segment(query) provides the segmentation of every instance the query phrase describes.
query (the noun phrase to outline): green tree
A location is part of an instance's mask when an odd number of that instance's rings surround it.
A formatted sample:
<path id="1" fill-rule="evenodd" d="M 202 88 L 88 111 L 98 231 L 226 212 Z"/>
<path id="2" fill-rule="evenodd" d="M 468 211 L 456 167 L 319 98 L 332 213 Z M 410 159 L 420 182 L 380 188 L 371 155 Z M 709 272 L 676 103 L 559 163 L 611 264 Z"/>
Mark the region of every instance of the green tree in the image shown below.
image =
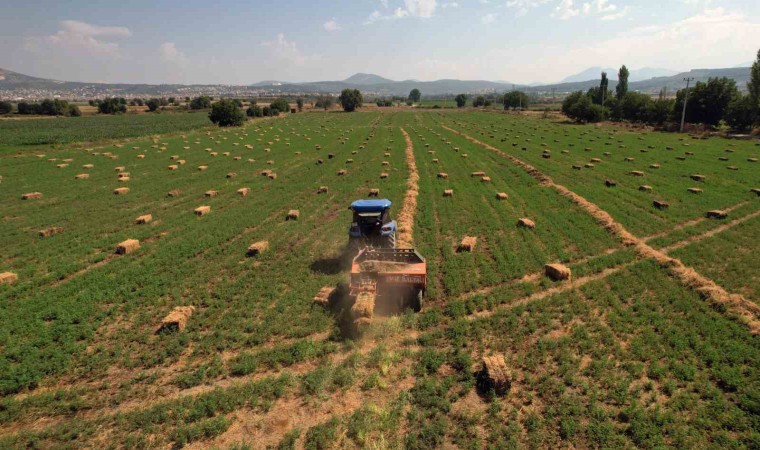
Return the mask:
<path id="1" fill-rule="evenodd" d="M 643 122 L 647 120 L 647 113 L 649 105 L 652 101 L 649 95 L 633 92 L 628 92 L 618 103 L 616 110 L 618 113 L 620 119 L 627 120 L 633 122 Z"/>
<path id="2" fill-rule="evenodd" d="M 277 110 L 277 111 L 282 113 L 286 113 L 290 112 L 290 106 L 288 101 L 284 98 L 278 98 L 269 105 L 271 110 Z"/>
<path id="3" fill-rule="evenodd" d="M 333 103 L 333 98 L 330 96 L 326 95 L 322 95 L 317 98 L 317 99 L 315 103 L 315 107 L 318 108 L 322 108 L 326 111 L 332 107 Z"/>
<path id="4" fill-rule="evenodd" d="M 477 96 L 473 102 L 473 107 L 480 107 L 485 106 L 485 97 L 483 96 Z"/>
<path id="5" fill-rule="evenodd" d="M 37 113 L 38 114 L 54 116 L 61 115 L 68 115 L 70 111 L 69 105 L 67 101 L 56 99 L 53 100 L 49 99 L 44 99 L 40 104 Z"/>
<path id="6" fill-rule="evenodd" d="M 10 102 L 4 101 L 0 101 L 0 114 L 8 114 L 12 112 L 13 110 L 13 106 Z"/>
<path id="7" fill-rule="evenodd" d="M 362 94 L 359 90 L 355 89 L 344 89 L 341 94 L 338 100 L 341 105 L 346 112 L 353 112 L 358 108 L 362 106 L 363 100 Z"/>
<path id="8" fill-rule="evenodd" d="M 756 120 L 760 120 L 760 50 L 758 50 L 757 57 L 751 68 L 750 79 L 748 86 L 749 95 L 751 104 L 754 108 L 755 112 Z"/>
<path id="9" fill-rule="evenodd" d="M 562 112 L 572 119 L 578 122 L 596 122 L 601 121 L 603 117 L 601 105 L 593 103 L 590 96 L 585 94 L 581 91 L 576 91 L 564 99 L 562 106 Z"/>
<path id="10" fill-rule="evenodd" d="M 212 105 L 211 110 L 209 113 L 209 118 L 213 123 L 223 127 L 232 126 L 239 126 L 243 124 L 245 120 L 245 115 L 235 101 L 227 99 L 223 99 Z"/>
<path id="11" fill-rule="evenodd" d="M 259 107 L 254 101 L 249 107 L 246 111 L 246 114 L 250 117 L 263 117 L 263 111 L 261 107 Z"/>
<path id="12" fill-rule="evenodd" d="M 512 91 L 504 94 L 502 102 L 505 110 L 510 108 L 515 109 L 521 107 L 524 109 L 529 106 L 529 98 L 527 94 L 523 92 L 519 91 Z"/>
<path id="13" fill-rule="evenodd" d="M 159 99 L 154 98 L 150 98 L 146 103 L 146 105 L 151 112 L 155 111 L 160 107 L 160 103 Z"/>
<path id="14" fill-rule="evenodd" d="M 723 120 L 729 105 L 739 95 L 736 85 L 735 80 L 725 77 L 719 78 L 709 78 L 707 82 L 697 82 L 689 92 L 689 97 L 686 109 L 686 121 L 690 123 L 701 123 L 714 126 Z M 675 107 L 675 112 L 679 113 L 682 109 L 685 96 L 685 89 L 677 91 Z"/>
<path id="15" fill-rule="evenodd" d="M 629 71 L 624 64 L 619 70 L 618 75 L 618 83 L 616 87 L 616 96 L 618 100 L 622 100 L 625 96 L 628 91 L 628 87 Z"/>
<path id="16" fill-rule="evenodd" d="M 421 93 L 419 89 L 415 88 L 410 91 L 408 99 L 414 103 L 419 103 L 421 99 Z"/>
<path id="17" fill-rule="evenodd" d="M 304 104 L 304 102 L 303 98 L 298 97 L 296 101 L 297 107 L 299 112 L 302 112 Z"/>
<path id="18" fill-rule="evenodd" d="M 463 94 L 458 94 L 455 98 L 456 103 L 458 108 L 463 108 L 466 104 L 467 99 L 467 95 Z"/>
<path id="19" fill-rule="evenodd" d="M 99 113 L 104 114 L 110 114 L 125 113 L 127 110 L 127 101 L 123 98 L 112 98 L 107 98 L 98 102 L 98 109 Z"/>
<path id="20" fill-rule="evenodd" d="M 745 96 L 737 96 L 728 106 L 725 116 L 726 122 L 735 130 L 743 131 L 751 128 L 754 123 L 758 120 L 756 104 L 750 94 Z"/>
<path id="21" fill-rule="evenodd" d="M 68 107 L 67 115 L 73 117 L 79 117 L 82 115 L 81 111 L 77 105 L 71 104 Z"/>
<path id="22" fill-rule="evenodd" d="M 200 96 L 193 99 L 192 100 L 189 105 L 191 109 L 196 110 L 204 109 L 208 109 L 211 105 L 211 98 L 207 96 Z"/>

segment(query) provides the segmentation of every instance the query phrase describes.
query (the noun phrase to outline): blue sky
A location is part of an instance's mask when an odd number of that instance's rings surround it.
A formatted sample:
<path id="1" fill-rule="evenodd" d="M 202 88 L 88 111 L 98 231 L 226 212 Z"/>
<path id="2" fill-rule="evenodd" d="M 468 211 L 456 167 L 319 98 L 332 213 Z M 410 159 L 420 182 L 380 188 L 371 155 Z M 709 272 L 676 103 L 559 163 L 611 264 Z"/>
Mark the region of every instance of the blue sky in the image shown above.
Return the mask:
<path id="1" fill-rule="evenodd" d="M 760 0 L 269 0 L 106 1 L 0 0 L 0 67 L 37 76 L 74 81 L 247 84 L 262 80 L 303 81 L 343 79 L 357 72 L 368 72 L 394 79 L 431 80 L 445 78 L 504 80 L 518 83 L 553 82 L 592 66 L 615 67 L 625 63 L 629 68 L 655 67 L 676 70 L 709 67 L 730 67 L 753 60 L 760 46 Z"/>

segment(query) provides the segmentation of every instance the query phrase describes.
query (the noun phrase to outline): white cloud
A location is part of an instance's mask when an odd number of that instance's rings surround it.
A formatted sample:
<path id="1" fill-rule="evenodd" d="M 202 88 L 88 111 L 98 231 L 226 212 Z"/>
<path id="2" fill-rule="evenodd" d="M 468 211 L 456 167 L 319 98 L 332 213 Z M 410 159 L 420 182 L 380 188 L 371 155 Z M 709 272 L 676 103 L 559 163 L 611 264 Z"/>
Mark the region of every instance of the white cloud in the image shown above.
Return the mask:
<path id="1" fill-rule="evenodd" d="M 410 16 L 417 17 L 427 18 L 431 17 L 434 13 L 437 6 L 437 0 L 404 0 L 405 6 Z"/>
<path id="2" fill-rule="evenodd" d="M 261 46 L 268 50 L 270 59 L 282 61 L 294 66 L 304 66 L 309 62 L 318 59 L 316 56 L 307 56 L 297 47 L 296 43 L 292 41 L 288 41 L 283 33 L 279 33 L 275 41 L 265 41 L 261 43 Z"/>
<path id="3" fill-rule="evenodd" d="M 80 54 L 102 55 L 119 56 L 119 43 L 111 42 L 107 38 L 124 38 L 133 35 L 127 27 L 111 26 L 100 26 L 72 20 L 60 21 L 61 29 L 55 34 L 42 37 L 31 37 L 26 40 L 26 47 L 31 50 L 42 51 L 44 47 L 54 47 L 69 52 Z"/>
<path id="4" fill-rule="evenodd" d="M 580 14 L 579 9 L 573 7 L 573 0 L 561 0 L 559 4 L 555 9 L 554 16 L 559 18 L 562 20 L 566 20 L 570 18 L 574 17 Z"/>
<path id="5" fill-rule="evenodd" d="M 337 31 L 341 29 L 340 25 L 337 22 L 335 18 L 333 18 L 323 24 L 323 29 L 329 32 L 333 32 Z"/>
<path id="6" fill-rule="evenodd" d="M 373 11 L 364 23 L 365 25 L 369 25 L 381 20 L 398 19 L 414 17 L 417 18 L 429 18 L 433 16 L 435 11 L 438 6 L 437 0 L 404 0 L 404 6 L 395 8 L 391 14 L 384 15 L 378 10 Z M 451 2 L 444 7 L 455 7 L 459 5 L 455 2 Z M 389 2 L 383 1 L 383 6 L 387 8 Z"/>
<path id="7" fill-rule="evenodd" d="M 490 24 L 496 21 L 496 15 L 492 13 L 490 13 L 481 17 L 481 23 L 484 24 Z"/>
<path id="8" fill-rule="evenodd" d="M 505 3 L 508 8 L 512 8 L 516 10 L 516 15 L 521 16 L 525 15 L 530 10 L 538 7 L 553 0 L 509 0 Z"/>
<path id="9" fill-rule="evenodd" d="M 623 9 L 616 13 L 609 14 L 605 15 L 600 18 L 601 20 L 606 21 L 616 20 L 622 18 L 626 16 L 630 9 L 627 5 Z"/>
<path id="10" fill-rule="evenodd" d="M 627 12 L 627 7 L 624 13 L 619 12 L 615 13 L 619 8 L 608 0 L 592 0 L 576 5 L 575 0 L 507 0 L 506 6 L 515 10 L 518 17 L 526 14 L 531 10 L 550 3 L 555 4 L 551 16 L 564 20 L 581 16 L 592 16 L 601 15 L 604 20 L 612 20 L 623 17 Z"/>
<path id="11" fill-rule="evenodd" d="M 162 60 L 167 63 L 172 64 L 178 64 L 183 65 L 187 63 L 187 59 L 183 52 L 182 52 L 177 48 L 175 43 L 171 42 L 164 42 L 159 48 L 159 54 Z"/>

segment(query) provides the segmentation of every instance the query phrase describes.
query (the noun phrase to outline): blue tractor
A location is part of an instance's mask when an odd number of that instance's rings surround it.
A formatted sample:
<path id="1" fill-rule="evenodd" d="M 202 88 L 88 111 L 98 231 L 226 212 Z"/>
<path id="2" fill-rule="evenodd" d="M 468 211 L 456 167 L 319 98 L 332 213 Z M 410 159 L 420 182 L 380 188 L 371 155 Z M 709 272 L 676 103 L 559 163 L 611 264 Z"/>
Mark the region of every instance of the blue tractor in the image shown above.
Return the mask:
<path id="1" fill-rule="evenodd" d="M 395 248 L 396 242 L 396 221 L 391 219 L 390 213 L 391 201 L 387 199 L 369 199 L 367 200 L 358 200 L 353 202 L 350 207 L 353 212 L 353 219 L 349 231 L 349 247 L 357 249 L 364 247 L 383 248 Z"/>

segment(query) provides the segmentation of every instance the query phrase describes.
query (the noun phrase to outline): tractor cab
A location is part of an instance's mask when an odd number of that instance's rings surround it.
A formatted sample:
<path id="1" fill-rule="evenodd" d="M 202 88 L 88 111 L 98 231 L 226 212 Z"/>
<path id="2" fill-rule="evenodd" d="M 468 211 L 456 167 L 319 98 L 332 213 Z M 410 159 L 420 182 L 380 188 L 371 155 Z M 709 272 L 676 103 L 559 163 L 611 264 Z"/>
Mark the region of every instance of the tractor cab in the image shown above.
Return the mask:
<path id="1" fill-rule="evenodd" d="M 350 207 L 353 213 L 353 217 L 349 232 L 349 243 L 358 248 L 364 246 L 386 248 L 395 248 L 395 243 L 396 223 L 391 217 L 390 212 L 390 208 L 392 204 L 388 199 L 372 199 L 370 200 L 358 200 L 353 202 Z"/>

